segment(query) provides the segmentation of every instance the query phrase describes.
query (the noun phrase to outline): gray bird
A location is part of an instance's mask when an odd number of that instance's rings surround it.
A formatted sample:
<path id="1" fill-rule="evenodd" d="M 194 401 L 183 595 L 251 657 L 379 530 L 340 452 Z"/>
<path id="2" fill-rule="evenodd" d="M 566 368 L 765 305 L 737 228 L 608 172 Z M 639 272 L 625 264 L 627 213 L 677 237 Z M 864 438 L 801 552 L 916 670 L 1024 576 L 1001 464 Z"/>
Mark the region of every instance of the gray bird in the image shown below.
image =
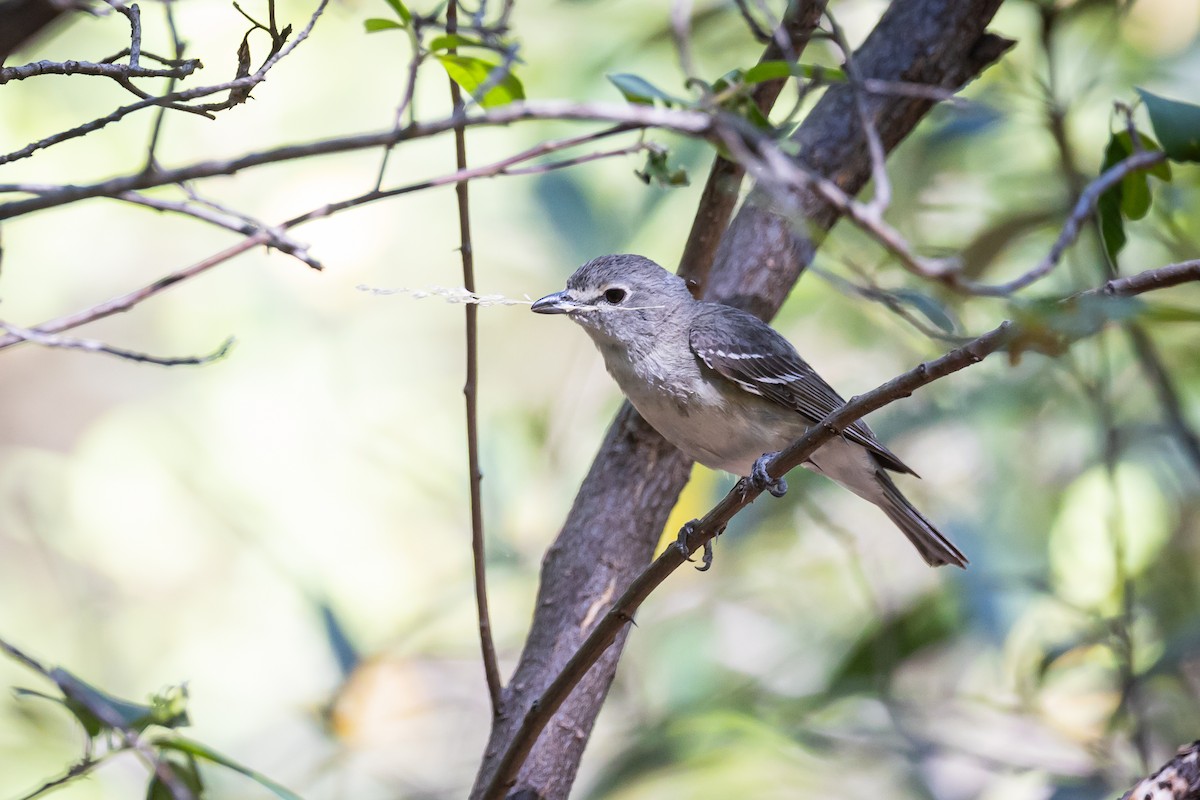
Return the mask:
<path id="1" fill-rule="evenodd" d="M 758 318 L 734 307 L 694 300 L 684 280 L 639 255 L 607 255 L 584 264 L 568 279 L 566 289 L 535 301 L 532 311 L 545 314 L 567 314 L 589 334 L 602 356 L 607 369 L 631 403 L 652 427 L 690 458 L 706 466 L 748 478 L 779 496 L 787 489 L 783 481 L 771 481 L 765 470 L 765 459 L 789 444 L 844 402 L 781 335 Z M 858 421 L 814 452 L 805 466 L 830 478 L 883 510 L 931 566 L 951 564 L 964 568 L 968 560 L 901 493 L 886 471 L 916 474 L 878 440 L 865 422 Z"/>

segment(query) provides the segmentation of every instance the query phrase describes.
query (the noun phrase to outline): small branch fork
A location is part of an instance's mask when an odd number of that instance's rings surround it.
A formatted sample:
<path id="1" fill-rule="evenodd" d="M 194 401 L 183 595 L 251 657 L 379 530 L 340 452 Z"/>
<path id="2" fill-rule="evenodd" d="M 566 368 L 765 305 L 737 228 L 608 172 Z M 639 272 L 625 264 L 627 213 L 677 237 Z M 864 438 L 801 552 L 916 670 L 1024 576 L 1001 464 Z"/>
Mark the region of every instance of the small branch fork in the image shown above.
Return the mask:
<path id="1" fill-rule="evenodd" d="M 737 513 L 756 499 L 761 491 L 741 481 L 702 518 L 690 524 L 686 555 L 680 547 L 669 547 L 634 580 L 595 625 L 565 666 L 527 710 L 482 797 L 486 800 L 502 799 L 543 730 L 567 696 L 631 620 L 645 599 L 695 552 L 720 534 Z M 932 361 L 926 362 L 839 407 L 781 452 L 766 466 L 770 478 L 779 478 L 808 459 L 815 450 L 857 420 L 937 380 L 978 363 L 1020 338 L 1022 331 L 1018 323 L 1006 321 L 994 329 Z M 1200 281 L 1200 259 L 1176 264 L 1109 281 L 1097 288 L 1068 297 L 1066 301 L 1088 296 L 1126 297 L 1187 282 Z"/>

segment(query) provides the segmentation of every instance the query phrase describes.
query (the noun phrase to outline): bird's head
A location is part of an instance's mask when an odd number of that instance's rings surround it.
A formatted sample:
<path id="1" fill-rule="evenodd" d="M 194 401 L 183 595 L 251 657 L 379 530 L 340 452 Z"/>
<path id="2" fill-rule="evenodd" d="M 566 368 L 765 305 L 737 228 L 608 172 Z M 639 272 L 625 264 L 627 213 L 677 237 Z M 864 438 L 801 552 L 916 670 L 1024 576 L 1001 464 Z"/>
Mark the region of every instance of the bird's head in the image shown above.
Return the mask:
<path id="1" fill-rule="evenodd" d="M 566 289 L 546 296 L 533 303 L 532 312 L 546 314 L 566 314 L 585 329 L 598 343 L 605 341 L 627 345 L 636 341 L 652 341 L 665 320 L 693 299 L 684 280 L 649 259 L 637 255 L 622 254 L 602 256 L 583 265 L 568 279 Z"/>

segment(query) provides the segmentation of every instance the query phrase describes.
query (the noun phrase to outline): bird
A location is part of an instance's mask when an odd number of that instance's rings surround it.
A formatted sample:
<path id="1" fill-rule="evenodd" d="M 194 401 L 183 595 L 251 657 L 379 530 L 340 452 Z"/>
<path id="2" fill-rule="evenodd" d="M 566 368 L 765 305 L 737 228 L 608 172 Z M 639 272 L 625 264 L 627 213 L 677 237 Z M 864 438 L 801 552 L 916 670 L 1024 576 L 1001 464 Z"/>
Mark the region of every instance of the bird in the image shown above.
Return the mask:
<path id="1" fill-rule="evenodd" d="M 534 313 L 566 315 L 585 330 L 599 351 L 608 372 L 640 415 L 661 435 L 693 461 L 749 479 L 753 485 L 780 497 L 787 489 L 783 479 L 771 479 L 764 467 L 770 458 L 844 403 L 844 399 L 803 359 L 786 338 L 757 317 L 735 307 L 695 299 L 684 280 L 648 258 L 630 253 L 597 257 L 578 268 L 567 280 L 566 288 L 534 301 L 531 308 Z M 954 565 L 965 569 L 968 560 L 900 491 L 888 473 L 917 474 L 885 446 L 861 419 L 811 453 L 804 466 L 825 476 L 879 507 L 910 541 L 929 566 Z"/>

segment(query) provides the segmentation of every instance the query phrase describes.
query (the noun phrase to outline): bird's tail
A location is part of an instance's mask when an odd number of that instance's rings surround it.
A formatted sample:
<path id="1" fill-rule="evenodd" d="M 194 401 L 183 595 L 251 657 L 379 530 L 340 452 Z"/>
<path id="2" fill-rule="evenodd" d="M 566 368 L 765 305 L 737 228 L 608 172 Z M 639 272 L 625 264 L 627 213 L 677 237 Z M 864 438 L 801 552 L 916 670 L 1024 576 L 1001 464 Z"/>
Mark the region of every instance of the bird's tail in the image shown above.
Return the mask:
<path id="1" fill-rule="evenodd" d="M 965 569 L 968 559 L 946 538 L 904 497 L 888 475 L 880 468 L 876 474 L 883 495 L 875 502 L 900 529 L 930 566 L 939 566 L 951 564 Z"/>

